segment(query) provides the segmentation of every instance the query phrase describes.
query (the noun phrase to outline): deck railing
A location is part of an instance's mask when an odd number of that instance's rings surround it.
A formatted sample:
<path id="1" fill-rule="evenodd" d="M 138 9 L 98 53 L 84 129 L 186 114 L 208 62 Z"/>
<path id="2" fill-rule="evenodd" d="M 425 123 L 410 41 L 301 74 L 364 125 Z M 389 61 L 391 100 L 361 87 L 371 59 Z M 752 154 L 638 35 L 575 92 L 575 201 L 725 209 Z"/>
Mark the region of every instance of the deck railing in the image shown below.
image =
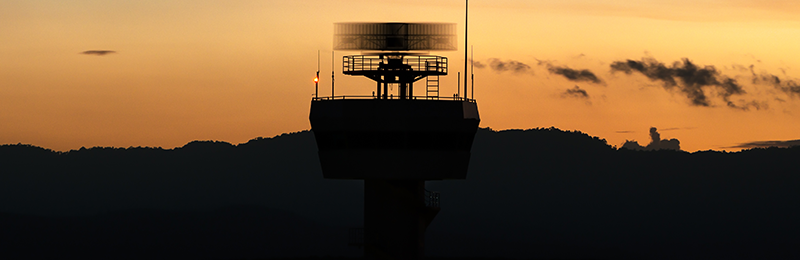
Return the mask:
<path id="1" fill-rule="evenodd" d="M 343 56 L 343 66 L 342 70 L 345 74 L 357 72 L 370 71 L 378 71 L 380 70 L 389 63 L 389 56 L 388 54 L 384 56 L 370 55 L 359 55 Z M 448 60 L 446 57 L 430 55 L 416 56 L 409 55 L 402 57 L 402 64 L 408 65 L 410 70 L 416 72 L 426 72 L 436 74 L 447 75 Z"/>
<path id="2" fill-rule="evenodd" d="M 391 95 L 385 98 L 376 96 L 364 95 L 339 95 L 337 96 L 328 96 L 312 97 L 312 101 L 336 100 L 357 99 L 380 99 L 397 100 L 401 100 L 400 96 L 393 96 Z M 409 97 L 406 97 L 406 99 L 413 100 L 446 100 L 461 101 L 465 101 L 473 103 L 476 102 L 475 99 L 461 97 L 421 96 L 413 96 Z"/>

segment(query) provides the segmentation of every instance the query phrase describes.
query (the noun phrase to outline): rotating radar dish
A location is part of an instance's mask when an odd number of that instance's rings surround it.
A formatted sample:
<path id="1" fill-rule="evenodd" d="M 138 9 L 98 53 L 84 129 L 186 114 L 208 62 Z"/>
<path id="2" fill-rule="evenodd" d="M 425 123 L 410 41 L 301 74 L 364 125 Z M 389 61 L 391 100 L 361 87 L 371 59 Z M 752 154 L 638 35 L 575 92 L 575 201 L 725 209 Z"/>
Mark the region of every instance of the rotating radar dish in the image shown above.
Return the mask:
<path id="1" fill-rule="evenodd" d="M 339 50 L 362 50 L 385 51 L 416 51 L 439 50 L 457 50 L 456 24 L 452 23 L 336 23 L 334 26 L 334 49 Z"/>

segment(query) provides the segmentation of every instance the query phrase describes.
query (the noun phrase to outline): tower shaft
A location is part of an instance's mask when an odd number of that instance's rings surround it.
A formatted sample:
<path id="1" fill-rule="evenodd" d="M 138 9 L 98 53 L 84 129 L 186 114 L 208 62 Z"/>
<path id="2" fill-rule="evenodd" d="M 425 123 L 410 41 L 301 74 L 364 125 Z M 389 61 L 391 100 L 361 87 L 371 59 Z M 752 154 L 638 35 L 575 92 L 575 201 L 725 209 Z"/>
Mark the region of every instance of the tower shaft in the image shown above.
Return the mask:
<path id="1" fill-rule="evenodd" d="M 386 259 L 399 260 L 415 260 L 424 258 L 424 241 L 425 231 L 439 210 L 438 206 L 432 205 L 426 205 L 425 196 L 424 181 L 412 180 L 385 180 L 369 179 L 364 181 L 364 240 L 365 244 L 364 253 L 365 259 L 372 260 L 382 260 Z"/>

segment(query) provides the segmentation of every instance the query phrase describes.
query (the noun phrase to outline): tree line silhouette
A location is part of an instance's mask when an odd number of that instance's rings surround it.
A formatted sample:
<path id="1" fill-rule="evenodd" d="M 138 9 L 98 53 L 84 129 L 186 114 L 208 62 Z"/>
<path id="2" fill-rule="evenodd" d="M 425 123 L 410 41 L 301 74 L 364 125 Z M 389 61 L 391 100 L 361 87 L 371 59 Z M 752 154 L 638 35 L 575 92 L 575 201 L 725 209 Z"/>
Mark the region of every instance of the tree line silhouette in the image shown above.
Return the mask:
<path id="1" fill-rule="evenodd" d="M 800 148 L 755 148 L 738 152 L 661 150 L 643 151 L 611 147 L 605 140 L 576 131 L 565 131 L 554 128 L 496 131 L 484 127 L 476 134 L 467 181 L 428 181 L 428 189 L 441 192 L 441 211 L 427 231 L 427 256 L 438 257 L 581 258 L 658 259 L 754 258 L 771 259 L 797 258 L 800 245 L 800 205 L 800 176 L 795 171 Z M 194 141 L 175 149 L 144 147 L 116 148 L 99 147 L 62 152 L 21 144 L 0 146 L 0 255 L 10 258 L 80 256 L 87 258 L 153 258 L 170 259 L 298 257 L 330 255 L 356 257 L 361 250 L 347 246 L 347 228 L 362 226 L 363 182 L 322 179 L 312 131 L 305 131 L 268 138 L 258 138 L 239 145 L 212 141 Z"/>

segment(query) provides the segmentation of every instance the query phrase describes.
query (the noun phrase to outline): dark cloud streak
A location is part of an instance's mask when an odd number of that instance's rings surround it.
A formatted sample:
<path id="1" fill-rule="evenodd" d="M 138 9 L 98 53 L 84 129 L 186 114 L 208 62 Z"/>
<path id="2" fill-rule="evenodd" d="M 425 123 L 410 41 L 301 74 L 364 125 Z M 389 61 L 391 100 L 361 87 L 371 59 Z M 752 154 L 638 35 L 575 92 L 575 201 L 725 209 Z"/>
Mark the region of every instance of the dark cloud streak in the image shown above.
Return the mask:
<path id="1" fill-rule="evenodd" d="M 598 77 L 594 73 L 587 69 L 579 70 L 573 69 L 567 66 L 559 66 L 553 65 L 553 62 L 548 60 L 537 60 L 537 66 L 545 66 L 550 74 L 560 75 L 571 81 L 580 82 L 589 82 L 597 84 L 605 84 L 603 80 Z"/>
<path id="2" fill-rule="evenodd" d="M 800 98 L 800 84 L 793 80 L 782 80 L 777 76 L 773 74 L 763 73 L 757 74 L 754 69 L 754 65 L 750 65 L 749 68 L 753 77 L 752 84 L 764 84 L 771 85 L 777 89 L 785 93 L 791 97 L 795 97 Z"/>
<path id="3" fill-rule="evenodd" d="M 605 84 L 603 80 L 599 78 L 596 74 L 587 69 L 578 70 L 565 66 L 554 66 L 551 61 L 543 60 L 537 60 L 536 66 L 545 66 L 549 73 L 562 76 L 571 81 L 580 82 L 589 82 L 597 84 Z M 475 68 L 482 69 L 488 67 L 494 71 L 500 73 L 508 71 L 516 73 L 528 73 L 533 74 L 532 66 L 522 62 L 514 60 L 508 60 L 504 61 L 497 58 L 491 58 L 484 62 L 470 60 Z"/>
<path id="4" fill-rule="evenodd" d="M 103 56 L 108 54 L 112 54 L 116 53 L 116 51 L 110 50 L 89 50 L 79 53 L 85 55 L 90 55 Z"/>
<path id="5" fill-rule="evenodd" d="M 531 72 L 531 66 L 521 62 L 513 60 L 504 61 L 494 58 L 488 59 L 488 65 L 493 71 L 500 72 L 511 71 L 515 73 L 522 73 Z M 477 67 L 482 68 L 486 66 L 480 62 L 476 62 Z"/>
<path id="6" fill-rule="evenodd" d="M 480 69 L 482 69 L 486 67 L 487 66 L 479 61 L 477 61 L 469 60 L 472 61 L 472 65 L 477 68 Z"/>
<path id="7" fill-rule="evenodd" d="M 776 147 L 785 148 L 795 146 L 800 146 L 800 139 L 796 140 L 778 141 L 773 140 L 769 141 L 758 141 L 743 143 L 730 147 L 724 147 L 727 148 L 745 148 L 743 149 L 757 148 Z"/>
<path id="8" fill-rule="evenodd" d="M 723 75 L 713 66 L 705 66 L 701 67 L 686 58 L 669 66 L 652 58 L 646 57 L 639 61 L 635 60 L 617 61 L 613 62 L 610 66 L 612 72 L 622 72 L 629 75 L 635 73 L 640 73 L 652 81 L 659 81 L 663 83 L 663 87 L 670 90 L 676 88 L 690 100 L 692 105 L 707 107 L 711 107 L 711 102 L 706 93 L 707 88 L 714 87 L 718 94 L 729 107 L 747 110 L 750 106 L 759 109 L 764 105 L 756 102 L 747 103 L 743 106 L 736 105 L 731 100 L 731 95 L 741 95 L 746 93 L 741 86 L 736 80 Z"/>
<path id="9" fill-rule="evenodd" d="M 580 81 L 591 82 L 597 84 L 603 84 L 604 82 L 600 79 L 592 72 L 586 69 L 578 70 L 572 69 L 566 66 L 555 66 L 549 65 L 548 70 L 550 73 L 560 75 L 566 78 L 571 81 Z"/>
<path id="10" fill-rule="evenodd" d="M 589 98 L 588 92 L 586 90 L 582 89 L 579 86 L 575 86 L 575 87 L 571 89 L 567 89 L 562 95 L 562 97 L 571 97 L 587 99 Z"/>

